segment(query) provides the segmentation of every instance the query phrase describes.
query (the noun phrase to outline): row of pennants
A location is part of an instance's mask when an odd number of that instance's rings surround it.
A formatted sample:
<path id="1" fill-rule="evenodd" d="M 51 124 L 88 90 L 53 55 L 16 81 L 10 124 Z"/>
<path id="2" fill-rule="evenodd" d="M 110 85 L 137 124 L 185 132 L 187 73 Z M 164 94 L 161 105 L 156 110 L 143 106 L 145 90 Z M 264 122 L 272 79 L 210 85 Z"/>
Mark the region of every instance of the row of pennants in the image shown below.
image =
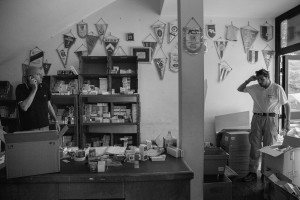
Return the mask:
<path id="1" fill-rule="evenodd" d="M 223 82 L 232 69 L 227 62 L 222 60 L 225 50 L 227 46 L 228 41 L 214 41 L 214 44 L 218 54 L 220 60 L 219 67 L 219 80 Z M 268 44 L 263 50 L 261 50 L 266 66 L 267 70 L 269 68 L 271 61 L 275 54 L 275 51 L 266 49 L 268 46 L 271 50 L 271 48 Z M 247 50 L 247 61 L 251 64 L 253 64 L 257 62 L 258 60 L 258 56 L 259 52 L 260 51 L 248 49 L 250 50 Z"/>
<path id="2" fill-rule="evenodd" d="M 219 81 L 224 81 L 232 69 L 227 62 L 222 60 L 227 46 L 229 41 L 237 41 L 237 33 L 239 29 L 232 24 L 226 27 L 225 36 L 226 40 L 219 39 L 214 41 L 214 45 L 216 49 L 220 62 L 218 63 L 219 69 Z M 259 31 L 254 28 L 248 23 L 248 26 L 240 28 L 241 36 L 244 48 L 244 50 L 247 55 L 247 61 L 251 64 L 255 64 L 258 60 L 259 51 L 251 49 L 259 33 Z M 260 35 L 263 40 L 267 42 L 273 39 L 273 26 L 266 22 L 265 24 L 260 26 Z M 275 54 L 275 51 L 268 45 L 262 50 L 261 50 L 267 69 L 269 68 L 271 61 Z M 207 24 L 206 27 L 206 32 L 207 36 L 211 39 L 216 35 L 216 28 L 214 24 Z"/>
<path id="3" fill-rule="evenodd" d="M 97 31 L 98 35 L 96 35 L 92 32 L 88 34 L 88 24 L 82 21 L 77 24 L 77 33 L 80 38 L 86 38 L 86 45 L 82 44 L 74 53 L 80 58 L 82 56 L 86 56 L 90 54 L 94 48 L 98 40 L 100 40 L 101 44 L 104 44 L 107 56 L 111 56 L 126 55 L 126 54 L 120 45 L 117 49 L 117 46 L 120 39 L 110 34 L 106 35 L 105 36 L 108 25 L 102 18 L 95 24 Z M 168 59 L 163 52 L 164 58 L 153 58 L 155 52 L 158 45 L 160 45 L 160 49 L 162 50 L 162 46 L 164 39 L 165 31 L 167 24 L 159 20 L 150 26 L 153 31 L 155 36 L 150 33 L 142 42 L 144 47 L 150 47 L 152 56 L 151 61 L 153 60 L 159 72 L 160 78 L 163 79 L 166 65 Z M 58 46 L 56 50 L 64 67 L 66 67 L 68 58 L 69 50 L 71 46 L 76 42 L 76 38 L 71 31 L 68 33 L 63 35 L 63 42 Z M 178 31 L 177 20 L 172 20 L 174 21 L 168 23 L 168 38 L 167 42 L 171 43 L 177 35 Z M 174 72 L 178 72 L 178 59 L 174 53 L 170 53 L 170 70 Z"/>

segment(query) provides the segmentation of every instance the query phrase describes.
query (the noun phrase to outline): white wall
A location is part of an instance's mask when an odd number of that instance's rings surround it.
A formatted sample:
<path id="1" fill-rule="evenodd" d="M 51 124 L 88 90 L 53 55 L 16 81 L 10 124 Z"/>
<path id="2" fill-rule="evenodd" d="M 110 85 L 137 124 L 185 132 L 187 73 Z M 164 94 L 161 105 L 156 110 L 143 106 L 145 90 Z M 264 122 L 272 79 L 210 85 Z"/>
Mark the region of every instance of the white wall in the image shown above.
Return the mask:
<path id="1" fill-rule="evenodd" d="M 254 64 L 248 63 L 246 54 L 245 54 L 240 32 L 238 32 L 238 41 L 234 42 L 230 40 L 224 54 L 223 60 L 227 62 L 232 68 L 232 70 L 224 81 L 219 82 L 218 63 L 220 62 L 213 41 L 217 40 L 221 37 L 225 41 L 225 26 L 233 23 L 233 25 L 239 28 L 247 26 L 249 22 L 252 27 L 260 31 L 260 25 L 264 25 L 266 21 L 270 24 L 274 26 L 274 19 L 268 19 L 222 18 L 211 18 L 205 17 L 205 24 L 209 24 L 211 23 L 216 25 L 216 36 L 212 39 L 207 39 L 209 51 L 205 55 L 205 79 L 207 79 L 208 85 L 207 95 L 205 105 L 205 125 L 204 123 L 205 134 L 204 141 L 209 141 L 215 144 L 215 135 L 214 120 L 215 116 L 237 112 L 246 111 L 252 111 L 252 105 L 253 103 L 251 97 L 247 94 L 241 93 L 237 91 L 238 86 L 251 76 L 258 70 L 266 67 L 261 51 L 268 45 L 275 51 L 275 34 L 271 41 L 267 42 L 261 39 L 259 34 L 251 49 L 259 50 L 258 62 Z M 273 58 L 269 68 L 271 75 L 271 80 L 274 80 L 274 68 L 275 62 Z M 267 49 L 270 50 L 269 46 Z"/>
<path id="2" fill-rule="evenodd" d="M 170 129 L 173 135 L 178 138 L 178 73 L 171 72 L 168 65 L 165 72 L 164 80 L 160 80 L 158 73 L 154 64 L 139 64 L 139 89 L 141 104 L 141 139 L 155 139 L 159 134 L 166 135 Z M 88 30 L 96 35 L 97 32 L 94 24 L 98 22 L 101 18 L 108 24 L 108 28 L 107 33 L 120 38 L 119 46 L 123 48 L 127 55 L 130 55 L 130 47 L 142 46 L 142 42 L 150 33 L 154 36 L 150 26 L 158 20 L 166 23 L 175 20 L 178 16 L 170 16 L 160 17 L 158 13 L 159 8 L 156 2 L 142 0 L 133 0 L 129 1 L 118 1 L 82 20 L 88 24 Z M 67 67 L 71 65 L 78 69 L 79 61 L 77 57 L 74 53 L 85 41 L 77 36 L 76 23 L 56 35 L 50 38 L 37 46 L 45 52 L 45 59 L 52 64 L 48 75 L 54 75 L 59 70 L 64 68 L 55 49 L 63 42 L 63 34 L 67 33 L 71 30 L 73 34 L 77 39 L 75 44 L 70 48 Z M 21 82 L 21 65 L 29 55 L 29 48 L 27 52 L 22 52 L 9 62 L 1 66 L 0 80 L 9 80 L 15 86 Z M 167 44 L 167 36 L 165 32 L 163 47 L 164 52 L 168 57 L 168 53 L 174 49 L 177 44 L 177 37 L 173 40 L 171 44 Z M 106 56 L 105 47 L 98 41 L 90 56 Z M 126 41 L 126 33 L 130 32 L 134 33 L 135 41 L 130 42 Z M 6 44 L 1 44 L 5 46 L 9 44 L 9 39 Z M 30 23 L 27 27 L 30 28 Z"/>

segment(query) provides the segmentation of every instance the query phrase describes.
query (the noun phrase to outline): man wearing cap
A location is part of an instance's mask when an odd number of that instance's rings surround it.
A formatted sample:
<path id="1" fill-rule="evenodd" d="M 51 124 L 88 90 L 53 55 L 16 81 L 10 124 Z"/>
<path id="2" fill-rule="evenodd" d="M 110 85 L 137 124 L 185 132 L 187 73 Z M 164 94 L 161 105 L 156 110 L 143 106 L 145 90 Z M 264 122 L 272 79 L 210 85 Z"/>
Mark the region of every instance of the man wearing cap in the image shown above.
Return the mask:
<path id="1" fill-rule="evenodd" d="M 18 85 L 16 89 L 16 99 L 18 103 L 19 109 L 20 124 L 20 128 L 22 131 L 37 130 L 49 130 L 49 125 L 48 112 L 51 118 L 55 121 L 56 128 L 59 132 L 60 128 L 55 113 L 50 101 L 51 99 L 51 92 L 46 84 L 42 83 L 43 77 L 43 72 L 42 68 L 36 67 L 29 67 L 25 70 L 24 79 L 24 83 Z"/>
<path id="2" fill-rule="evenodd" d="M 249 141 L 251 145 L 250 151 L 249 174 L 242 179 L 244 182 L 257 181 L 257 172 L 259 164 L 260 152 L 258 151 L 262 146 L 268 146 L 274 144 L 277 140 L 278 135 L 279 131 L 278 124 L 278 116 L 280 112 L 281 107 L 284 106 L 285 116 L 285 120 L 284 127 L 288 132 L 290 128 L 290 105 L 288 101 L 286 93 L 280 85 L 271 82 L 269 73 L 266 69 L 261 69 L 239 86 L 237 90 L 241 92 L 249 93 L 252 98 L 254 102 L 253 107 L 253 115 L 251 123 L 251 130 L 249 136 Z M 256 81 L 259 83 L 247 86 L 251 81 Z M 261 168 L 263 169 L 263 165 Z"/>

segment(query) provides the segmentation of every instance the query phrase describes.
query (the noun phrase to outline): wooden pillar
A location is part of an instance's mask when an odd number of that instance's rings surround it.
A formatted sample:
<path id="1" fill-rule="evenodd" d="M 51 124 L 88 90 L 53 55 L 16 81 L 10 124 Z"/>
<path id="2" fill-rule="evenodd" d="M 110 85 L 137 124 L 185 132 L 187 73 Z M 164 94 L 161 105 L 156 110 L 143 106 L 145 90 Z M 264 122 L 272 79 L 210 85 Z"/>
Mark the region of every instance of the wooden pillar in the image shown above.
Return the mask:
<path id="1" fill-rule="evenodd" d="M 204 152 L 204 76 L 204 57 L 203 48 L 199 51 L 197 55 L 190 55 L 184 51 L 183 38 L 183 28 L 193 17 L 201 27 L 203 30 L 203 0 L 178 0 L 178 18 L 179 38 L 178 42 L 179 52 L 179 62 L 181 67 L 179 73 L 179 127 L 180 145 L 184 152 L 184 160 L 194 172 L 194 178 L 191 185 L 191 199 L 196 200 L 203 199 L 203 174 Z"/>

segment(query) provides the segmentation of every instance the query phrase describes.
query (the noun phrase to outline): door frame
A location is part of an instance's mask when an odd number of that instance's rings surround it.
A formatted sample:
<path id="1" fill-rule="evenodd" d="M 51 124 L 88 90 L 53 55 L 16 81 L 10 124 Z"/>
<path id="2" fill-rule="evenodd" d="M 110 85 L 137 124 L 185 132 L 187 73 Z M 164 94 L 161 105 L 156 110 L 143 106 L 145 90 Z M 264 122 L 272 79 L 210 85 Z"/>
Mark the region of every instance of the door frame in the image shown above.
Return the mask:
<path id="1" fill-rule="evenodd" d="M 283 55 L 291 53 L 300 50 L 300 43 L 299 43 L 282 48 L 281 47 L 281 23 L 285 20 L 290 19 L 300 14 L 300 3 L 299 5 L 295 7 L 275 18 L 275 83 L 282 84 L 285 90 L 285 86 L 287 82 L 286 77 L 286 70 L 284 66 L 286 61 L 285 56 L 283 56 Z M 283 126 L 284 122 L 284 116 L 280 115 L 279 120 L 281 120 L 280 124 Z M 282 72 L 282 83 L 280 83 L 280 78 Z M 285 107 L 282 107 L 283 112 Z M 281 69 L 281 65 L 282 63 L 282 67 Z M 284 112 L 281 113 L 286 113 Z"/>
<path id="2" fill-rule="evenodd" d="M 281 48 L 281 22 L 287 19 L 289 19 L 295 17 L 295 16 L 300 14 L 300 3 L 299 5 L 293 8 L 286 12 L 275 18 L 275 81 L 276 83 L 280 83 L 280 65 L 281 61 L 280 56 L 300 50 L 300 43 L 295 44 L 287 47 Z"/>

